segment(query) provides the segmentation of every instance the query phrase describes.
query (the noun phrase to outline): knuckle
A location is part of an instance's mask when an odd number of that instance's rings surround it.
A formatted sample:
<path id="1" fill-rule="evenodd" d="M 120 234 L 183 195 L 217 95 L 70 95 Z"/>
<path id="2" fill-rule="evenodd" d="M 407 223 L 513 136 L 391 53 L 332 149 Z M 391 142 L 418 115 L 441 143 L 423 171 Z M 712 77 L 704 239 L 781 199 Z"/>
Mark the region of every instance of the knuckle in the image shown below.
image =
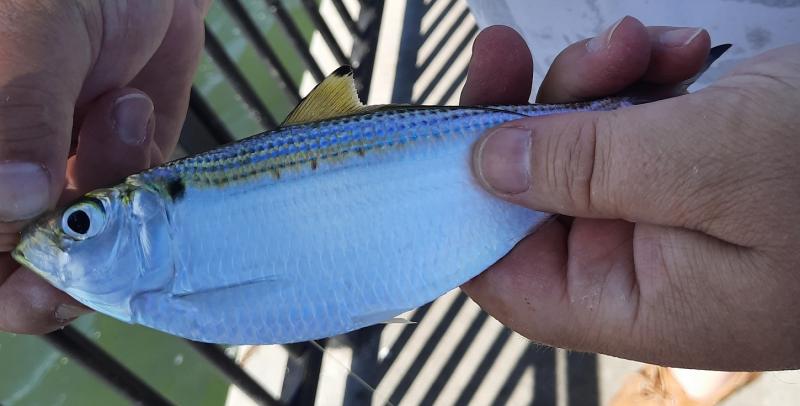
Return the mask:
<path id="1" fill-rule="evenodd" d="M 602 186 L 605 181 L 603 177 L 604 170 L 602 157 L 609 152 L 600 143 L 600 115 L 587 119 L 583 117 L 565 126 L 561 133 L 556 136 L 549 147 L 548 160 L 552 169 L 547 177 L 548 186 L 558 200 L 558 206 L 566 211 L 573 212 L 585 212 L 593 207 L 593 191 L 598 185 Z"/>
<path id="2" fill-rule="evenodd" d="M 60 132 L 65 132 L 71 124 L 71 113 L 60 107 L 55 101 L 55 95 L 36 86 L 26 85 L 7 85 L 0 88 L 0 141 L 4 153 L 14 154 L 16 148 L 27 148 L 31 142 L 39 143 L 48 138 L 52 138 Z"/>

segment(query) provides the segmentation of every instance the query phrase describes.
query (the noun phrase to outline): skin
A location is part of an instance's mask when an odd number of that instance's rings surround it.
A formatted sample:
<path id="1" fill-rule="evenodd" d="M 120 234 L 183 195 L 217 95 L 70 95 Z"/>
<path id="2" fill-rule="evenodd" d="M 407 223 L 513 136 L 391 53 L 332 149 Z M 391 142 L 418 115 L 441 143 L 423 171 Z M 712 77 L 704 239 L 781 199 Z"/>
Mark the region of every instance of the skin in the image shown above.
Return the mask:
<path id="1" fill-rule="evenodd" d="M 60 203 L 67 202 L 92 189 L 112 184 L 126 176 L 162 162 L 175 148 L 186 112 L 191 81 L 198 62 L 203 40 L 203 20 L 211 0 L 141 0 L 126 2 L 78 0 L 6 0 L 0 3 L 0 26 L 4 27 L 0 41 L 0 101 L 0 158 L 0 164 L 26 162 L 43 170 L 45 182 L 19 182 L 31 186 L 19 195 L 8 195 L 20 187 L 12 179 L 0 177 L 0 211 L 3 217 L 0 222 L 0 330 L 21 333 L 44 333 L 62 326 L 88 310 L 28 270 L 20 267 L 7 255 L 18 239 L 18 232 L 30 218 Z M 29 206 L 11 210 L 14 199 Z"/>
<path id="2" fill-rule="evenodd" d="M 494 266 L 462 287 L 481 307 L 509 327 L 534 341 L 581 351 L 598 352 L 641 361 L 679 367 L 732 370 L 797 369 L 800 365 L 800 303 L 798 299 L 800 259 L 800 136 L 800 45 L 773 50 L 744 62 L 712 86 L 692 94 L 613 112 L 585 113 L 524 119 L 488 132 L 476 146 L 475 173 L 487 189 L 499 197 L 533 209 L 561 214 L 558 219 L 543 226 Z M 567 47 L 554 62 L 537 95 L 538 102 L 567 102 L 613 94 L 633 86 L 671 91 L 700 68 L 710 45 L 707 33 L 701 32 L 685 43 L 666 45 L 660 35 L 675 28 L 646 26 L 628 16 L 591 46 L 585 40 Z M 530 55 L 518 35 L 506 28 L 491 27 L 479 35 L 462 98 L 464 105 L 527 101 L 532 75 Z"/>

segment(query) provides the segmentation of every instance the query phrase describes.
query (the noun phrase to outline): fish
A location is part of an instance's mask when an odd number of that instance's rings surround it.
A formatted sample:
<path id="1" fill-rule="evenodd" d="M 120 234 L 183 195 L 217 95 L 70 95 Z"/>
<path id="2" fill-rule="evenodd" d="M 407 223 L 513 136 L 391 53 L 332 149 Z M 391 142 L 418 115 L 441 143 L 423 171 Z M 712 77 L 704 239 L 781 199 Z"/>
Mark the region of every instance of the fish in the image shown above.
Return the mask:
<path id="1" fill-rule="evenodd" d="M 394 319 L 397 315 L 427 303 L 477 276 L 553 216 L 518 206 L 492 196 L 481 187 L 470 167 L 473 145 L 487 129 L 521 118 L 585 111 L 608 111 L 640 104 L 634 97 L 617 97 L 579 103 L 470 107 L 391 105 L 367 106 L 358 101 L 351 67 L 339 67 L 308 94 L 278 128 L 208 152 L 173 161 L 130 176 L 117 185 L 90 192 L 72 204 L 45 214 L 27 228 L 11 256 L 89 308 L 117 319 L 197 341 L 227 344 L 274 344 L 300 342 L 333 336 Z"/>

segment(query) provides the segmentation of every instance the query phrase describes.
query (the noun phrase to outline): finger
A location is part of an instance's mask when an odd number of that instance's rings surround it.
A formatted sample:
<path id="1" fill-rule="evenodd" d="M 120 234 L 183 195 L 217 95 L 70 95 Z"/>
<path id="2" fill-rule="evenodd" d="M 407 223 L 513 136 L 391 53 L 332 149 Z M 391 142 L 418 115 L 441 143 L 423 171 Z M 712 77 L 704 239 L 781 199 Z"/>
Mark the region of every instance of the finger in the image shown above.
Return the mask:
<path id="1" fill-rule="evenodd" d="M 151 97 L 155 106 L 156 118 L 158 125 L 155 135 L 155 142 L 164 157 L 169 157 L 177 143 L 187 111 L 191 86 L 195 71 L 199 63 L 203 42 L 204 25 L 203 20 L 210 4 L 210 0 L 176 0 L 169 28 L 160 46 L 148 63 L 132 82 L 131 86 L 140 89 Z"/>
<path id="2" fill-rule="evenodd" d="M 772 278 L 764 283 L 764 295 L 751 291 L 757 275 L 744 270 L 743 263 L 754 263 L 749 252 L 692 231 L 656 226 L 637 226 L 621 221 L 576 219 L 569 235 L 560 223 L 552 222 L 524 240 L 504 258 L 462 287 L 482 308 L 507 326 L 532 340 L 561 348 L 602 353 L 647 362 L 693 368 L 718 368 L 738 370 L 768 359 L 770 365 L 787 365 L 774 350 L 787 351 L 796 343 L 786 336 L 767 340 L 760 336 L 748 335 L 743 329 L 768 329 L 776 307 L 791 313 L 786 304 L 793 302 L 785 297 L 773 297 L 781 290 L 774 284 L 781 278 Z M 726 353 L 708 350 L 726 345 L 732 337 L 741 337 L 739 345 L 755 349 L 750 355 L 733 357 Z M 740 275 L 728 284 L 719 283 L 720 273 L 706 272 L 720 261 L 730 264 L 730 271 Z M 749 321 L 739 326 L 718 315 L 727 313 L 737 308 L 737 318 Z M 739 291 L 752 292 L 747 302 L 759 304 L 741 307 Z M 675 340 L 674 337 L 691 337 L 691 340 Z"/>
<path id="3" fill-rule="evenodd" d="M 20 266 L 13 260 L 10 254 L 3 252 L 0 255 L 0 285 L 2 285 L 12 273 L 16 269 Z"/>
<path id="4" fill-rule="evenodd" d="M 121 181 L 124 177 L 148 168 L 151 162 L 151 152 L 155 128 L 154 106 L 149 96 L 131 87 L 108 92 L 91 105 L 80 130 L 78 146 L 75 155 L 70 161 L 68 175 L 70 187 L 66 192 L 63 200 L 67 202 L 93 189 L 110 186 Z"/>
<path id="5" fill-rule="evenodd" d="M 98 2 L 89 7 L 90 15 L 84 17 L 86 30 L 93 38 L 96 53 L 91 70 L 86 77 L 77 102 L 80 117 L 84 116 L 85 111 L 84 107 L 101 95 L 111 90 L 127 86 L 148 63 L 163 41 L 173 15 L 174 4 L 176 0 L 144 0 L 123 2 Z"/>
<path id="6" fill-rule="evenodd" d="M 85 8 L 74 2 L 55 2 L 53 7 L 41 7 L 35 2 L 3 2 L 0 6 L 0 23 L 9 29 L 0 39 L 0 128 L 0 233 L 17 233 L 28 220 L 37 216 L 56 202 L 64 185 L 64 175 L 73 126 L 73 116 L 84 117 L 84 105 L 106 91 L 124 86 L 142 68 L 161 42 L 171 16 L 173 2 L 148 0 L 133 2 L 97 2 Z M 25 19 L 9 20 L 11 15 L 26 15 Z"/>
<path id="7" fill-rule="evenodd" d="M 469 65 L 467 79 L 461 95 L 461 105 L 518 104 L 528 103 L 533 76 L 533 62 L 531 54 L 523 38 L 511 28 L 503 26 L 493 26 L 485 29 L 477 37 L 473 45 L 473 54 Z"/>
<path id="8" fill-rule="evenodd" d="M 86 33 L 80 31 L 80 21 L 70 13 L 74 7 L 66 5 L 50 8 L 38 7 L 30 2 L 3 2 L 0 6 L 0 24 L 8 28 L 0 38 L 0 233 L 6 234 L 18 231 L 26 220 L 33 218 L 54 204 L 63 185 L 63 177 L 70 141 L 74 104 L 82 82 L 90 67 L 91 55 L 85 43 Z M 8 15 L 26 15 L 25 19 L 10 21 Z"/>
<path id="9" fill-rule="evenodd" d="M 149 165 L 153 138 L 153 105 L 149 98 L 138 90 L 127 88 L 109 92 L 90 105 L 79 134 L 79 141 L 76 155 L 70 160 L 68 173 L 70 188 L 63 193 L 62 198 L 69 201 L 92 189 L 117 182 L 126 175 L 146 169 Z M 90 311 L 28 270 L 22 267 L 10 273 L 9 266 L 5 266 L 7 277 L 0 287 L 0 330 L 34 334 L 51 331 L 68 323 L 80 315 Z"/>
<path id="10" fill-rule="evenodd" d="M 635 296 L 639 292 L 631 287 L 635 284 L 632 249 L 633 224 L 619 221 L 576 219 L 568 236 L 565 227 L 556 221 L 549 224 L 524 240 L 503 259 L 469 283 L 465 290 L 484 309 L 504 324 L 527 337 L 539 342 L 572 349 L 599 351 L 608 349 L 600 337 L 613 337 L 620 329 L 629 330 L 638 304 Z"/>
<path id="11" fill-rule="evenodd" d="M 707 31 L 700 28 L 670 27 L 647 27 L 652 47 L 650 64 L 643 78 L 646 82 L 663 85 L 678 84 L 691 78 L 701 70 L 709 54 L 711 40 Z"/>
<path id="12" fill-rule="evenodd" d="M 617 219 L 690 228 L 720 237 L 724 235 L 724 221 L 732 216 L 747 216 L 726 203 L 756 191 L 742 188 L 742 179 L 719 162 L 747 162 L 752 159 L 745 151 L 718 148 L 735 141 L 736 123 L 741 121 L 733 113 L 740 97 L 721 88 L 610 112 L 598 112 L 556 115 L 519 120 L 490 131 L 475 147 L 475 173 L 487 189 L 508 200 L 538 210 L 580 217 Z M 702 113 L 714 105 L 714 114 Z"/>
<path id="13" fill-rule="evenodd" d="M 537 96 L 537 102 L 556 103 L 571 102 L 609 96 L 622 90 L 643 77 L 648 68 L 651 55 L 651 43 L 647 29 L 641 22 L 631 16 L 626 16 L 596 37 L 572 44 L 557 56 L 542 83 Z"/>
<path id="14" fill-rule="evenodd" d="M 4 253 L 9 252 L 15 247 L 19 239 L 19 235 L 16 233 L 10 233 L 4 234 L 0 233 L 0 253 Z"/>
<path id="15" fill-rule="evenodd" d="M 23 268 L 19 268 L 10 274 L 6 280 L 0 286 L 0 331 L 28 334 L 42 334 L 52 331 L 65 325 L 81 315 L 90 311 L 65 293 L 60 291 L 33 273 Z"/>
<path id="16" fill-rule="evenodd" d="M 643 27 L 637 20 L 627 16 L 603 33 L 592 39 L 579 42 L 568 47 L 556 58 L 543 82 L 536 101 L 547 103 L 572 102 L 615 94 L 642 80 L 652 84 L 677 85 L 695 75 L 702 67 L 708 55 L 710 40 L 707 31 L 697 28 L 667 27 Z"/>
<path id="17" fill-rule="evenodd" d="M 530 327 L 524 324 L 532 314 L 542 317 L 555 316 L 560 312 L 552 313 L 534 304 L 534 300 L 538 303 L 560 302 L 564 288 L 564 275 L 563 270 L 566 264 L 567 252 L 567 229 L 558 221 L 551 221 L 542 225 L 532 234 L 520 242 L 509 254 L 485 271 L 462 286 L 464 291 L 487 312 L 504 324 L 530 338 L 527 332 Z"/>

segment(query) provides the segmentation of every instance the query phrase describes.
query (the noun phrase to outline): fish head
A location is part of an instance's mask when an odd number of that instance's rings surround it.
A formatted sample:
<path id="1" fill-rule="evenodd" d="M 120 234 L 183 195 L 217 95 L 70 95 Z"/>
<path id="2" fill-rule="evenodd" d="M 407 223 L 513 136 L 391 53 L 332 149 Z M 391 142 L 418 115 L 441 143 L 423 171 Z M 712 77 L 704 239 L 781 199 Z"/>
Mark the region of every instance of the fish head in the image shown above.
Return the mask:
<path id="1" fill-rule="evenodd" d="M 131 220 L 132 205 L 129 193 L 119 188 L 97 190 L 88 194 L 68 207 L 45 214 L 23 232 L 20 242 L 11 254 L 15 260 L 35 272 L 57 288 L 64 291 L 90 307 L 121 319 L 127 319 L 129 312 L 127 303 L 131 288 L 140 272 L 139 252 L 134 241 Z"/>

